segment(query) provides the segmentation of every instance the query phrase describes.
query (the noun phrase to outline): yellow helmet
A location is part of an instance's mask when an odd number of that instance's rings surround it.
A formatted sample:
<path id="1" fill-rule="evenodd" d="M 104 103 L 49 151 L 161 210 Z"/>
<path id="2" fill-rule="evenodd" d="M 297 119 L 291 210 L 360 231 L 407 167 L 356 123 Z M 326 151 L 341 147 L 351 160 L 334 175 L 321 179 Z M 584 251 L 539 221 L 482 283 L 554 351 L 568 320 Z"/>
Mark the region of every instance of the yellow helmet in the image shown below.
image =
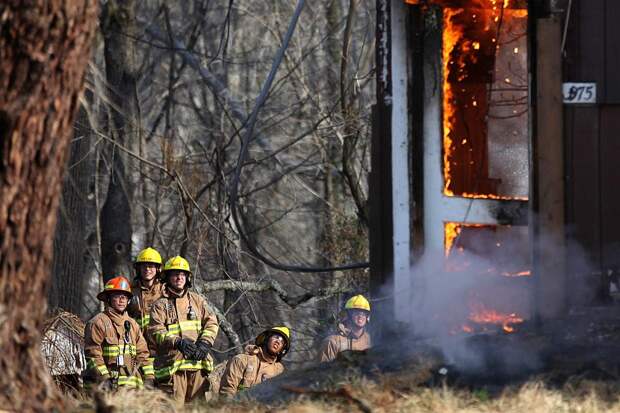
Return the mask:
<path id="1" fill-rule="evenodd" d="M 180 256 L 174 256 L 167 261 L 164 266 L 163 271 L 163 276 L 162 278 L 165 283 L 167 281 L 167 277 L 166 272 L 173 270 L 178 270 L 183 271 L 187 273 L 186 288 L 191 288 L 193 284 L 192 275 L 188 261 L 184 258 Z"/>
<path id="2" fill-rule="evenodd" d="M 165 272 L 171 270 L 179 270 L 191 273 L 189 264 L 187 260 L 180 256 L 174 256 L 165 263 L 163 271 Z"/>
<path id="3" fill-rule="evenodd" d="M 344 309 L 347 310 L 351 310 L 355 309 L 362 310 L 369 312 L 371 311 L 369 301 L 362 295 L 357 295 L 350 298 L 345 304 Z"/>
<path id="4" fill-rule="evenodd" d="M 135 260 L 134 265 L 142 263 L 153 263 L 161 265 L 162 264 L 162 260 L 161 256 L 158 251 L 151 247 L 147 247 L 147 248 L 140 251 Z"/>
<path id="5" fill-rule="evenodd" d="M 277 357 L 278 362 L 290 349 L 290 329 L 285 326 L 277 326 L 266 330 L 261 333 L 256 337 L 255 342 L 256 346 L 262 346 L 266 341 L 270 335 L 275 334 L 281 335 L 284 339 L 285 343 L 284 347 Z"/>

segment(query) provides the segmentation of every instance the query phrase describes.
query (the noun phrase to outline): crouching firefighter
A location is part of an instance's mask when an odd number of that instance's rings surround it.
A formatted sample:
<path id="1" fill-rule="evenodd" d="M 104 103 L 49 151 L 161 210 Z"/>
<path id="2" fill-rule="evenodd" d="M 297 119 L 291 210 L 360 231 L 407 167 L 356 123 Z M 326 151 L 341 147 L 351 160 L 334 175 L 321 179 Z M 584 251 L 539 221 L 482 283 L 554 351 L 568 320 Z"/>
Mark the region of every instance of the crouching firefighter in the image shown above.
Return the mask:
<path id="1" fill-rule="evenodd" d="M 264 381 L 272 378 L 280 374 L 284 371 L 284 366 L 280 361 L 290 349 L 290 332 L 287 327 L 282 326 L 278 327 L 274 327 L 263 332 L 256 337 L 254 345 L 247 346 L 244 354 L 239 354 L 230 359 L 221 380 L 220 388 L 219 392 L 221 396 L 227 397 L 231 397 L 241 390 L 252 387 Z"/>
<path id="2" fill-rule="evenodd" d="M 128 279 L 122 276 L 117 276 L 106 282 L 104 289 L 96 297 L 105 303 L 105 310 L 91 319 L 85 326 L 85 354 L 87 361 L 87 368 L 84 379 L 86 388 L 91 388 L 93 384 L 99 383 L 104 390 L 114 390 L 120 387 L 132 388 L 153 387 L 154 383 L 154 373 L 152 367 L 148 362 L 149 352 L 146 342 L 136 321 L 127 315 L 126 308 L 132 296 Z"/>
<path id="3" fill-rule="evenodd" d="M 345 304 L 344 308 L 341 313 L 341 322 L 339 323 L 335 332 L 327 337 L 323 342 L 318 357 L 318 362 L 326 362 L 334 360 L 338 354 L 343 351 L 361 351 L 366 350 L 371 347 L 371 339 L 370 335 L 367 331 L 367 324 L 370 319 L 370 302 L 362 295 L 357 295 L 350 298 Z"/>
<path id="4" fill-rule="evenodd" d="M 128 310 L 129 315 L 137 321 L 146 340 L 150 353 L 149 362 L 152 367 L 155 355 L 155 344 L 146 333 L 150 318 L 150 310 L 155 301 L 162 297 L 164 287 L 161 281 L 162 259 L 160 254 L 154 248 L 148 247 L 138 254 L 134 263 L 135 275 L 131 288 L 133 297 L 129 303 Z"/>
<path id="5" fill-rule="evenodd" d="M 172 395 L 179 402 L 187 402 L 205 394 L 209 387 L 208 375 L 213 369 L 213 361 L 210 351 L 219 330 L 217 319 L 201 296 L 188 290 L 192 284 L 192 275 L 188 261 L 178 255 L 166 261 L 163 272 L 165 286 L 162 297 L 152 306 L 148 333 L 156 344 L 156 352 L 154 364 L 156 381 L 160 389 Z"/>

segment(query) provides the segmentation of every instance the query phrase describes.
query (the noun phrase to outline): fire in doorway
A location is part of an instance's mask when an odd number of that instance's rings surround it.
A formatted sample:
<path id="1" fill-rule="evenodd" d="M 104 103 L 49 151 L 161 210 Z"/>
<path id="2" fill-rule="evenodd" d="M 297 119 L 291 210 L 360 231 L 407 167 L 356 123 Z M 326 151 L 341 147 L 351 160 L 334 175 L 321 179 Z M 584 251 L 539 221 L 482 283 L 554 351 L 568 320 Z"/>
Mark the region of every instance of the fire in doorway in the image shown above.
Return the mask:
<path id="1" fill-rule="evenodd" d="M 443 162 L 443 197 L 477 199 L 527 201 L 529 192 L 528 75 L 527 0 L 404 0 L 410 4 L 442 7 L 442 58 Z M 514 332 L 517 325 L 529 317 L 529 307 L 531 269 L 527 226 L 505 225 L 489 222 L 470 222 L 466 214 L 462 222 L 444 221 L 444 243 L 447 271 L 474 275 L 481 283 L 465 293 L 468 311 L 467 320 L 454 327 L 453 332 L 475 332 L 499 329 L 507 333 Z"/>

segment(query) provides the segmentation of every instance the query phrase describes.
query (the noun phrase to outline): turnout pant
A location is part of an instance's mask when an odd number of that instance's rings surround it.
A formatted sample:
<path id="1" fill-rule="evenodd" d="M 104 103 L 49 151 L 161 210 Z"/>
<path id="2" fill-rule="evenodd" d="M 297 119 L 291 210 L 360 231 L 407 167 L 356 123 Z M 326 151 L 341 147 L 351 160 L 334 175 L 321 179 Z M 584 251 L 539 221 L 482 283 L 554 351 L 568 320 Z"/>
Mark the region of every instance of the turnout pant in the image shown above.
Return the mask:
<path id="1" fill-rule="evenodd" d="M 203 375 L 201 370 L 192 371 L 184 370 L 179 370 L 173 375 L 171 380 L 166 383 L 159 383 L 158 387 L 163 391 L 173 396 L 176 401 L 180 403 L 189 402 L 199 397 L 205 397 L 205 393 L 209 390 L 209 382 L 208 377 Z"/>

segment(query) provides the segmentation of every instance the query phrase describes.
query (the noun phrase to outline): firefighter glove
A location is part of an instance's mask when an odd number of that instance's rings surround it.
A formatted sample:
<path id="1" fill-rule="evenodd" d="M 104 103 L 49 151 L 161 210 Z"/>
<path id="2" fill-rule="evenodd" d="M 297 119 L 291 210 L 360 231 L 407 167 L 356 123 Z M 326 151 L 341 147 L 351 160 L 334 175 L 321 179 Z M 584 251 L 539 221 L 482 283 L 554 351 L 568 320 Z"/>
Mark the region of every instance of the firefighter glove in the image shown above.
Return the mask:
<path id="1" fill-rule="evenodd" d="M 211 348 L 211 347 L 207 342 L 203 341 L 198 341 L 196 345 L 197 349 L 195 356 L 196 361 L 197 360 L 202 360 L 206 358 L 210 354 Z"/>
<path id="2" fill-rule="evenodd" d="M 175 347 L 182 353 L 185 359 L 194 359 L 197 348 L 196 344 L 190 340 L 186 338 L 178 339 Z"/>

